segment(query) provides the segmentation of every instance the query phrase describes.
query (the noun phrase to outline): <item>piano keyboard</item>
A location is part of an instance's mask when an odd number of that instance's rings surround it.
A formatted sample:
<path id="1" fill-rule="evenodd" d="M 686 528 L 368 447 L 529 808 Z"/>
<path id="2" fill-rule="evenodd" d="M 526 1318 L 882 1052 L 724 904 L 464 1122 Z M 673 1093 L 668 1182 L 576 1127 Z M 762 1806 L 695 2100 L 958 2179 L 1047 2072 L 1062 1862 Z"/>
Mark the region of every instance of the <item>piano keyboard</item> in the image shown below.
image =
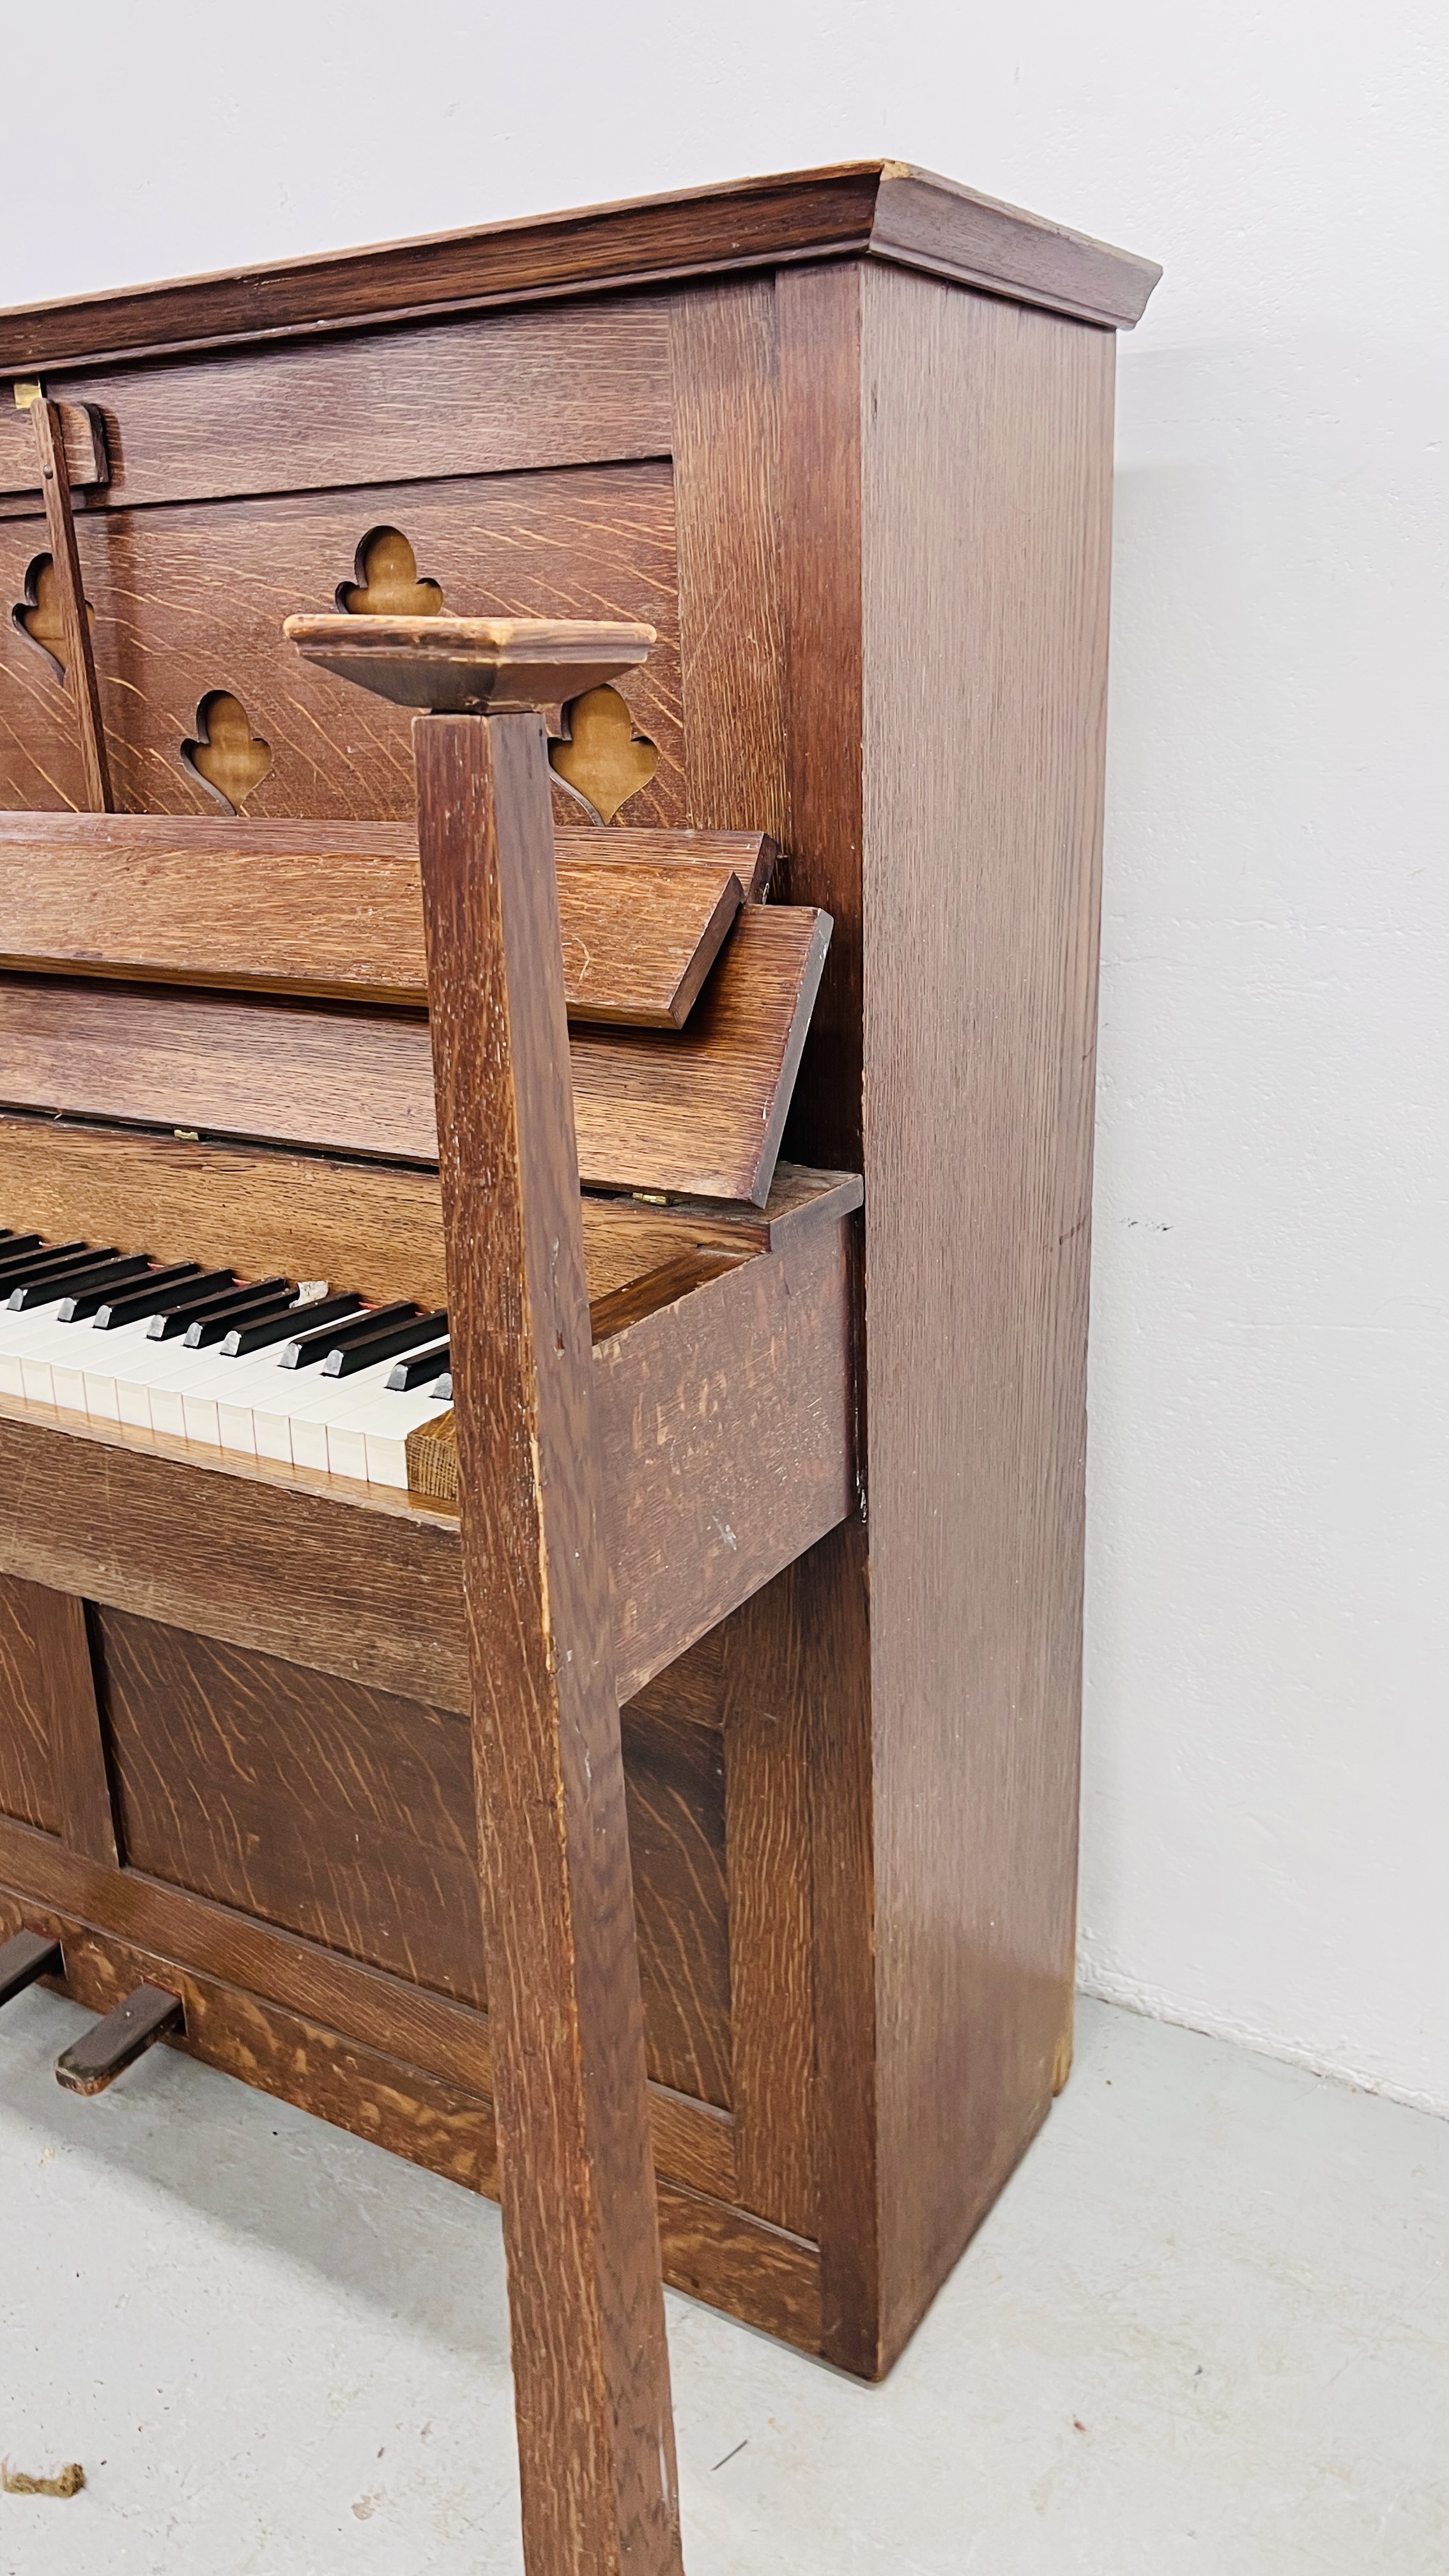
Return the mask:
<path id="1" fill-rule="evenodd" d="M 205 1272 L 199 1263 L 159 1263 L 103 1245 L 48 1243 L 37 1233 L 0 1227 L 0 1391 L 253 1457 L 292 1463 L 387 1486 L 407 1488 L 406 1442 L 410 1433 L 446 1410 L 451 1399 L 446 1316 L 403 1300 L 376 1307 L 357 1295 L 275 1278 L 246 1284 L 231 1271 Z"/>

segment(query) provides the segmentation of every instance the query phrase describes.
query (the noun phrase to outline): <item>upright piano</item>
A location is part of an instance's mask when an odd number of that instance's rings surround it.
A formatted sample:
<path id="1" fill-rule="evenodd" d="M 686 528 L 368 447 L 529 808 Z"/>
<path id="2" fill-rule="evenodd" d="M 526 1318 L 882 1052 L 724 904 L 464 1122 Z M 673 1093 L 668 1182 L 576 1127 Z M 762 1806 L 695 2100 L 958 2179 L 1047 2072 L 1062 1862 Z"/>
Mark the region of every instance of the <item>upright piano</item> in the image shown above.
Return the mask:
<path id="1" fill-rule="evenodd" d="M 1115 333 L 1140 317 L 1156 267 L 899 163 L 869 162 L 0 314 L 0 1999 L 43 1977 L 99 2015 L 57 2071 L 95 2093 L 159 2039 L 503 2201 L 532 2573 L 679 2565 L 659 2277 L 865 2379 L 887 2371 L 1066 2081 L 1071 2053 L 1088 1267 Z"/>

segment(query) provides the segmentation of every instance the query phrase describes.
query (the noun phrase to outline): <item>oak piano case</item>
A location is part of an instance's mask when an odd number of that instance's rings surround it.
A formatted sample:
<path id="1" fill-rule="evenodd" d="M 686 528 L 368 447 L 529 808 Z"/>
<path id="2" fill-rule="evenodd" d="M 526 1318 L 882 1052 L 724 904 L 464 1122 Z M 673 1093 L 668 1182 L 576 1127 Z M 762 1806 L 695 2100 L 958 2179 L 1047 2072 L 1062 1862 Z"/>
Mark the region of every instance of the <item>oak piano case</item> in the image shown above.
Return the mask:
<path id="1" fill-rule="evenodd" d="M 48 1973 L 101 2013 L 147 1986 L 182 2009 L 152 2033 L 480 2190 L 496 2189 L 490 1957 L 519 1954 L 479 1841 L 472 1758 L 504 1760 L 478 1626 L 489 1540 L 475 1503 L 504 1384 L 538 1393 L 532 1512 L 554 1545 L 546 1425 L 581 1462 L 594 1586 L 565 1608 L 594 1639 L 589 1726 L 617 1705 L 664 2277 L 867 2378 L 886 2370 L 1044 2115 L 1070 2059 L 1090 1152 L 1115 329 L 1138 318 L 1154 268 L 896 164 L 875 163 L 0 317 L 0 737 L 0 1224 L 0 1262 L 106 1260 L 115 1296 L 168 1267 L 262 1322 L 305 1288 L 362 1361 L 278 1402 L 255 1352 L 118 1325 L 137 1371 L 69 1355 L 111 1337 L 42 1305 L 0 1313 L 0 1933 L 29 1937 L 12 1978 Z M 528 2506 L 531 2566 L 613 2565 L 626 2525 L 672 2566 L 668 2503 L 641 2491 L 593 2524 Z M 560 1325 L 568 1401 L 550 1378 L 542 1242 L 574 1244 L 591 1355 Z M 509 1138 L 516 1189 L 478 1197 L 478 1135 Z M 602 2034 L 579 1956 L 544 1997 Z M 522 1735 L 568 1749 L 567 1675 Z M 607 2346 L 607 2219 L 582 2298 Z M 508 2207 L 516 2360 L 528 2224 Z M 649 2273 L 637 2211 L 612 2255 Z M 628 2169 L 628 2082 L 608 2133 Z M 457 1385 L 422 1373 L 446 1334 Z M 578 2137 L 598 2110 L 585 2046 Z"/>

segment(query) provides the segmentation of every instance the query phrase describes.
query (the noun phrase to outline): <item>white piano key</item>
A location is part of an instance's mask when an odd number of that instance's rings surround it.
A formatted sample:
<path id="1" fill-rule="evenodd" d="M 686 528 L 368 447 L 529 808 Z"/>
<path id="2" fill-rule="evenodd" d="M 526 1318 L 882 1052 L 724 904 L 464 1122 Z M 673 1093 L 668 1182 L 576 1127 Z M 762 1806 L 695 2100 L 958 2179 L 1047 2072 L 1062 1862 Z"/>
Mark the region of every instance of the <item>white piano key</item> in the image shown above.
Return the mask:
<path id="1" fill-rule="evenodd" d="M 143 1319 L 102 1333 L 91 1322 L 76 1327 L 89 1347 L 81 1362 L 88 1413 L 97 1420 L 121 1421 L 120 1388 L 131 1366 L 133 1356 L 146 1347 L 147 1322 Z"/>
<path id="2" fill-rule="evenodd" d="M 371 1419 L 363 1426 L 367 1481 L 405 1490 L 408 1484 L 406 1441 L 411 1432 L 452 1409 L 447 1401 L 435 1400 L 422 1389 L 409 1393 L 389 1392 L 384 1400 L 388 1407 L 402 1407 L 401 1415 L 388 1412 L 384 1421 L 382 1401 L 378 1404 L 376 1426 Z"/>
<path id="3" fill-rule="evenodd" d="M 345 1417 L 359 1399 L 385 1387 L 386 1376 L 393 1363 L 391 1358 L 348 1379 L 322 1380 L 314 1395 L 297 1405 L 291 1419 L 292 1452 L 295 1463 L 328 1472 L 332 1465 L 328 1442 L 328 1424 Z"/>

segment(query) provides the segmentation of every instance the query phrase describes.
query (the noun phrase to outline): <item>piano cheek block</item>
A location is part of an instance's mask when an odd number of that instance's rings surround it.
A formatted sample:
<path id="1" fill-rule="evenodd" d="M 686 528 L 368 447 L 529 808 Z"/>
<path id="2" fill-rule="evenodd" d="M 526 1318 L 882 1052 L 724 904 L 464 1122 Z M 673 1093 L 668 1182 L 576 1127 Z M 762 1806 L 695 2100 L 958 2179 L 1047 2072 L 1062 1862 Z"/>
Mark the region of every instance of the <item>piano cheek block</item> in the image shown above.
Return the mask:
<path id="1" fill-rule="evenodd" d="M 89 2098 L 105 2090 L 121 2073 L 160 2039 L 184 2032 L 184 2008 L 178 1996 L 144 1983 L 60 2055 L 55 2066 L 56 2079 L 64 2089 Z"/>

